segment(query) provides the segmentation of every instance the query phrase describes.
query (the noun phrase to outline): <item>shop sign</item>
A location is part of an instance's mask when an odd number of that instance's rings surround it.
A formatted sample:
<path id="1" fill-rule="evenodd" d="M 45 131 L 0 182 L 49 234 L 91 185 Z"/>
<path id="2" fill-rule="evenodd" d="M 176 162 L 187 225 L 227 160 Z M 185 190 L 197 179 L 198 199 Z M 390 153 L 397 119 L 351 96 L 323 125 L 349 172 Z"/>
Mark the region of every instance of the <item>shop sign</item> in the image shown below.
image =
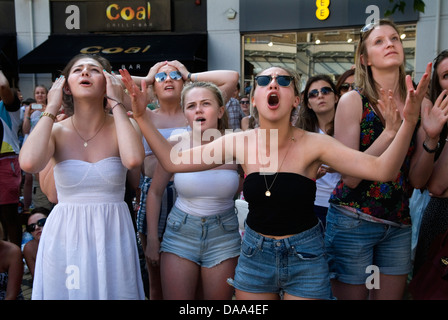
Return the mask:
<path id="1" fill-rule="evenodd" d="M 317 19 L 321 20 L 325 20 L 329 17 L 330 13 L 330 9 L 329 8 L 330 4 L 330 0 L 316 0 L 316 8 L 317 6 L 316 15 Z"/>
<path id="2" fill-rule="evenodd" d="M 140 31 L 171 31 L 171 6 L 170 1 L 160 0 L 129 0 L 127 1 L 119 0 L 117 1 L 52 1 L 51 4 L 52 25 L 53 33 L 105 32 Z"/>

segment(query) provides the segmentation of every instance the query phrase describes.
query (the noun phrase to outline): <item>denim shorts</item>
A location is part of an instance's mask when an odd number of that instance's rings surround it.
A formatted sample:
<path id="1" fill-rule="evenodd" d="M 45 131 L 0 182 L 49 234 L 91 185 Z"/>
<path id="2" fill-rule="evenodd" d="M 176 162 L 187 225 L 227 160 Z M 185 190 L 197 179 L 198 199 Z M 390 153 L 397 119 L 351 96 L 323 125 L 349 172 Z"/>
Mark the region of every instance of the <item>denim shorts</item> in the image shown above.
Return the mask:
<path id="1" fill-rule="evenodd" d="M 378 270 L 381 274 L 390 275 L 404 275 L 409 273 L 412 269 L 411 258 L 411 237 L 412 229 L 410 226 L 402 227 L 398 227 L 386 224 L 368 221 L 348 216 L 349 212 L 345 213 L 344 208 L 340 206 L 330 205 L 327 216 L 327 224 L 325 238 L 326 249 L 329 261 L 330 273 L 331 278 L 348 284 L 352 284 L 356 285 L 365 284 L 367 279 L 371 274 L 370 270 Z"/>
<path id="2" fill-rule="evenodd" d="M 227 281 L 238 290 L 254 293 L 276 293 L 280 295 L 286 293 L 299 297 L 321 299 L 332 299 L 328 266 L 325 251 L 321 222 L 314 227 L 285 239 L 277 240 L 263 236 L 246 226 L 242 244 L 241 253 L 235 273 L 235 279 Z"/>
<path id="3" fill-rule="evenodd" d="M 167 225 L 160 248 L 160 252 L 168 252 L 189 260 L 203 267 L 211 268 L 228 259 L 239 256 L 241 245 L 241 239 L 237 214 L 234 208 L 222 214 L 214 215 L 206 217 L 200 217 L 191 215 L 182 211 L 174 205 L 167 219 Z"/>

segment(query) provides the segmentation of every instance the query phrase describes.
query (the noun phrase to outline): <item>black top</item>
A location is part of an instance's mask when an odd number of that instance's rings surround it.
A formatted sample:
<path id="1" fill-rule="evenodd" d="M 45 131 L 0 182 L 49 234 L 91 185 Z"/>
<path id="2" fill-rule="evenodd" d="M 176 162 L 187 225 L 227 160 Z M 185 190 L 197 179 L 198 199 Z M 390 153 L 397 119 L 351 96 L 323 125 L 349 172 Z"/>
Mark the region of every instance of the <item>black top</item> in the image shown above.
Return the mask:
<path id="1" fill-rule="evenodd" d="M 243 190 L 244 196 L 249 205 L 249 211 L 246 222 L 251 229 L 262 234 L 276 236 L 280 236 L 299 233 L 314 227 L 318 221 L 313 209 L 316 192 L 316 185 L 315 181 L 301 175 L 293 173 L 280 172 L 271 188 L 271 185 L 277 174 L 269 174 L 267 175 L 256 172 L 248 175 L 244 181 Z M 264 194 L 267 190 L 266 185 L 270 188 L 271 195 L 269 197 Z"/>

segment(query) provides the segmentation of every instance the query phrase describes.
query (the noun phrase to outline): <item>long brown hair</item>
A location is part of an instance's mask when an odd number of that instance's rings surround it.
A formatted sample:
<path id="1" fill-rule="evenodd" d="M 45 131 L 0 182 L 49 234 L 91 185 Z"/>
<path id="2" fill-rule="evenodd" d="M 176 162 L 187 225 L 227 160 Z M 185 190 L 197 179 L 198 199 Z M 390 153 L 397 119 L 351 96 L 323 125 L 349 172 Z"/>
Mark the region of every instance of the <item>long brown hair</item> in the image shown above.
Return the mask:
<path id="1" fill-rule="evenodd" d="M 105 58 L 99 55 L 93 54 L 78 54 L 71 59 L 62 71 L 61 73 L 67 80 L 71 69 L 76 62 L 81 59 L 88 58 L 95 60 L 100 63 L 104 70 L 110 73 L 112 69 L 110 62 Z M 74 111 L 73 96 L 63 92 L 63 104 L 66 114 L 73 114 Z M 105 97 L 103 105 L 105 107 L 107 104 L 107 100 Z"/>
<path id="2" fill-rule="evenodd" d="M 372 74 L 371 67 L 362 61 L 361 56 L 363 56 L 365 61 L 367 60 L 368 56 L 366 45 L 366 41 L 376 26 L 381 26 L 385 25 L 390 26 L 399 32 L 395 24 L 391 21 L 387 19 L 382 19 L 373 24 L 371 24 L 367 31 L 361 32 L 361 36 L 355 55 L 355 62 L 356 66 L 355 71 L 355 85 L 361 89 L 363 94 L 369 101 L 372 105 L 376 105 L 379 98 L 378 91 L 379 89 L 375 80 Z M 400 97 L 404 102 L 407 94 L 405 64 L 405 59 L 404 57 L 403 62 L 399 68 L 399 85 Z"/>
<path id="3" fill-rule="evenodd" d="M 318 119 L 316 113 L 309 107 L 309 103 L 308 92 L 310 88 L 313 83 L 319 81 L 323 81 L 327 82 L 332 89 L 335 95 L 337 96 L 336 87 L 332 79 L 327 75 L 321 74 L 323 75 L 317 75 L 309 78 L 305 86 L 304 93 L 303 102 L 299 110 L 298 118 L 295 126 L 304 130 L 312 132 L 319 132 Z M 332 122 L 327 124 L 325 129 L 327 134 L 332 136 L 334 132 L 334 122 Z M 336 110 L 337 103 L 335 103 L 335 108 Z"/>

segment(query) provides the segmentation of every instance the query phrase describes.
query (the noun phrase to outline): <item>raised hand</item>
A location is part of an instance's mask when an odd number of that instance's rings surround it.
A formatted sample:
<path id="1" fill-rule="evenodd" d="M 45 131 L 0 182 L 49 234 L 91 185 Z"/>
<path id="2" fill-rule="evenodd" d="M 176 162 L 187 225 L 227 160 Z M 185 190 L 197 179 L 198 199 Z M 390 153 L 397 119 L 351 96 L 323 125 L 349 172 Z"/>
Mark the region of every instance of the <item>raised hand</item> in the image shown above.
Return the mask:
<path id="1" fill-rule="evenodd" d="M 163 66 L 168 64 L 167 60 L 162 62 L 159 62 L 155 64 L 155 65 L 151 67 L 146 77 L 145 78 L 146 83 L 149 84 L 153 84 L 155 80 L 155 75 L 156 75 L 158 70 Z"/>
<path id="2" fill-rule="evenodd" d="M 448 109 L 447 107 L 448 103 L 447 90 L 443 90 L 436 101 L 432 107 L 428 104 L 423 108 L 422 113 L 422 125 L 426 133 L 429 138 L 434 139 L 438 137 L 448 119 Z"/>
<path id="3" fill-rule="evenodd" d="M 134 119 L 144 116 L 146 114 L 147 104 L 147 85 L 144 79 L 141 82 L 141 89 L 136 85 L 132 79 L 130 73 L 125 69 L 120 69 L 119 71 L 122 78 L 121 80 L 124 84 L 131 98 L 132 107 L 133 115 Z"/>
<path id="4" fill-rule="evenodd" d="M 103 73 L 105 77 L 106 81 L 106 97 L 111 100 L 115 101 L 115 103 L 122 102 L 123 102 L 124 95 L 124 91 L 120 81 L 115 75 L 110 73 L 103 69 Z M 112 104 L 111 108 L 114 105 Z"/>
<path id="5" fill-rule="evenodd" d="M 189 73 L 186 67 L 180 62 L 176 60 L 172 60 L 174 61 L 169 61 L 168 64 L 169 65 L 177 69 L 178 69 L 181 74 L 184 81 L 187 81 L 188 79 L 188 75 Z"/>
<path id="6" fill-rule="evenodd" d="M 420 116 L 421 106 L 423 100 L 426 95 L 429 86 L 432 66 L 432 63 L 428 63 L 426 70 L 419 83 L 416 90 L 414 87 L 412 80 L 410 76 L 406 76 L 406 84 L 408 93 L 405 104 L 403 115 L 406 120 L 416 123 L 418 122 Z"/>
<path id="7" fill-rule="evenodd" d="M 385 129 L 392 130 L 396 133 L 400 127 L 402 119 L 401 118 L 394 99 L 393 98 L 393 92 L 390 90 L 386 93 L 384 89 L 380 89 L 380 98 L 378 101 L 378 106 L 385 120 Z"/>
<path id="8" fill-rule="evenodd" d="M 65 84 L 65 80 L 66 80 L 64 76 L 61 76 L 57 78 L 48 92 L 47 99 L 47 108 L 46 110 L 51 113 L 56 115 L 62 105 L 63 93 L 63 89 Z"/>

